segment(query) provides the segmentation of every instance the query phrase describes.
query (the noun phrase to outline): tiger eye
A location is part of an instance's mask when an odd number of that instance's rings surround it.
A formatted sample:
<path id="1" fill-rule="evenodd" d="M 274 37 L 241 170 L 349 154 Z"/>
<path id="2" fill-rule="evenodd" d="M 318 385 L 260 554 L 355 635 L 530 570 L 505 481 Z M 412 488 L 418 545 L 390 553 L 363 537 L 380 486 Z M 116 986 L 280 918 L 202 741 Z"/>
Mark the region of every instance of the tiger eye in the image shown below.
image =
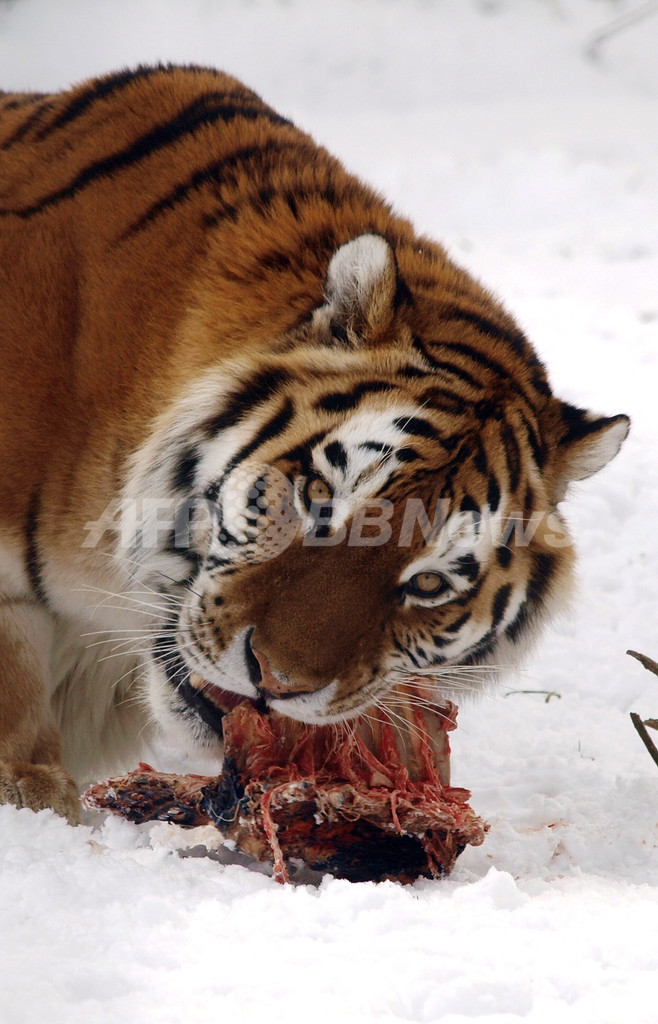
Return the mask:
<path id="1" fill-rule="evenodd" d="M 315 504 L 321 504 L 329 502 L 333 496 L 331 489 L 325 481 L 319 477 L 309 478 L 306 484 L 305 491 L 306 500 L 308 505 Z"/>
<path id="2" fill-rule="evenodd" d="M 434 573 L 429 572 L 425 572 L 416 575 L 416 582 L 418 589 L 429 592 L 435 590 L 442 581 L 441 577 Z"/>
<path id="3" fill-rule="evenodd" d="M 447 589 L 448 585 L 446 581 L 440 574 L 432 572 L 421 572 L 416 574 L 408 581 L 407 588 L 413 593 L 423 596 L 437 596 Z"/>

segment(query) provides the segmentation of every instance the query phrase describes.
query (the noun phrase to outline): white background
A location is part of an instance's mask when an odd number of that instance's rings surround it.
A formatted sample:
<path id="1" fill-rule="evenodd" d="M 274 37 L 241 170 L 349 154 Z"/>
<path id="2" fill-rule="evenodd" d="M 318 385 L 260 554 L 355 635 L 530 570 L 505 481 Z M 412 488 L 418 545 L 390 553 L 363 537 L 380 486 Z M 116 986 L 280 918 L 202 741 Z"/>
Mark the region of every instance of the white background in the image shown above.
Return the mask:
<path id="1" fill-rule="evenodd" d="M 149 1022 L 467 1022 L 655 1023 L 658 1018 L 658 774 L 631 726 L 629 712 L 658 716 L 658 681 L 624 655 L 629 646 L 658 658 L 658 494 L 656 460 L 658 406 L 658 10 L 591 50 L 597 32 L 630 10 L 651 6 L 632 0 L 224 0 L 0 0 L 0 85 L 5 89 L 56 89 L 101 71 L 156 60 L 207 63 L 235 73 L 338 154 L 505 299 L 535 343 L 561 396 L 607 413 L 626 412 L 634 418 L 633 432 L 621 456 L 601 475 L 573 489 L 567 510 L 580 551 L 580 593 L 521 676 L 504 682 L 493 694 L 463 704 L 453 746 L 453 781 L 472 790 L 472 806 L 492 824 L 485 846 L 464 853 L 450 881 L 404 887 L 335 881 L 285 888 L 241 865 L 176 855 L 182 836 L 171 826 L 136 827 L 113 819 L 72 829 L 54 815 L 0 807 L 0 1024 L 89 1024 Z M 545 697 L 510 690 L 556 691 L 547 704 Z"/>

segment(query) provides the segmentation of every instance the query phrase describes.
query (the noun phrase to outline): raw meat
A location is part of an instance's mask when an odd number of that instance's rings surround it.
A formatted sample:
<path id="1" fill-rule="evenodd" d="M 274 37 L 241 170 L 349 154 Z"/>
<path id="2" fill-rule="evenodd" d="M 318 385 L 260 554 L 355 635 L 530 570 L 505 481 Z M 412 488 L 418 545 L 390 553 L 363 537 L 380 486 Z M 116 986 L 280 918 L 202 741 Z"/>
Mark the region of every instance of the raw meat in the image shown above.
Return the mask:
<path id="1" fill-rule="evenodd" d="M 429 710 L 421 683 L 398 688 L 389 710 L 371 708 L 359 720 L 326 727 L 306 726 L 279 715 L 261 713 L 249 699 L 232 708 L 224 717 L 225 762 L 220 778 L 166 775 L 143 765 L 128 775 L 93 787 L 84 795 L 87 806 L 110 809 L 134 821 L 169 820 L 188 827 L 212 821 L 245 854 L 274 863 L 274 876 L 283 883 L 289 879 L 286 860 L 297 857 L 310 867 L 355 881 L 393 879 L 408 882 L 420 876 L 437 877 L 449 872 L 463 847 L 482 843 L 487 827 L 468 806 L 469 791 L 449 786 L 449 730 L 455 729 L 457 708 L 451 704 Z"/>

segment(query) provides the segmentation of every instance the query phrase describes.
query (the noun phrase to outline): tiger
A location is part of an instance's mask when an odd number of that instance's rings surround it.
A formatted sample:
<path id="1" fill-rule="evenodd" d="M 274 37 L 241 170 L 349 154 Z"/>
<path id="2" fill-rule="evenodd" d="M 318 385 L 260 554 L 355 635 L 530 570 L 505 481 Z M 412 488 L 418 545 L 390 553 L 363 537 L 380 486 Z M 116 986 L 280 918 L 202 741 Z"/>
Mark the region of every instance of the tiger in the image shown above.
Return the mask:
<path id="1" fill-rule="evenodd" d="M 107 74 L 57 94 L 0 94 L 0 347 L 2 358 L 0 421 L 0 801 L 35 810 L 50 808 L 76 823 L 82 782 L 130 764 L 159 739 L 195 756 L 221 756 L 222 721 L 227 705 L 251 698 L 261 709 L 312 725 L 347 722 L 388 700 L 401 681 L 425 679 L 438 703 L 451 694 L 482 691 L 499 670 L 522 661 L 547 620 L 569 604 L 574 573 L 574 548 L 560 508 L 569 483 L 595 474 L 616 455 L 630 428 L 626 415 L 600 416 L 554 397 L 544 365 L 514 318 L 490 292 L 330 153 L 235 78 L 207 67 L 154 65 Z"/>

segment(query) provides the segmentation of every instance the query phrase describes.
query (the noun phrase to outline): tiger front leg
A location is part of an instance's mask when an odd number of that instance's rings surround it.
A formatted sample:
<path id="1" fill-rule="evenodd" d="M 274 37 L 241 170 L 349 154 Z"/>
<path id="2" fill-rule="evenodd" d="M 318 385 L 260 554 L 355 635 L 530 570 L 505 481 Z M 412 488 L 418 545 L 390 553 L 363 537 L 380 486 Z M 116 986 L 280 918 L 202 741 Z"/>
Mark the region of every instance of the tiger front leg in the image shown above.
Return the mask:
<path id="1" fill-rule="evenodd" d="M 76 785 L 61 765 L 61 745 L 59 733 L 51 721 L 47 686 L 53 630 L 52 619 L 44 610 L 28 602 L 9 602 L 4 607 L 0 605 L 0 802 L 36 810 L 51 808 L 74 824 L 79 820 L 79 798 Z"/>

